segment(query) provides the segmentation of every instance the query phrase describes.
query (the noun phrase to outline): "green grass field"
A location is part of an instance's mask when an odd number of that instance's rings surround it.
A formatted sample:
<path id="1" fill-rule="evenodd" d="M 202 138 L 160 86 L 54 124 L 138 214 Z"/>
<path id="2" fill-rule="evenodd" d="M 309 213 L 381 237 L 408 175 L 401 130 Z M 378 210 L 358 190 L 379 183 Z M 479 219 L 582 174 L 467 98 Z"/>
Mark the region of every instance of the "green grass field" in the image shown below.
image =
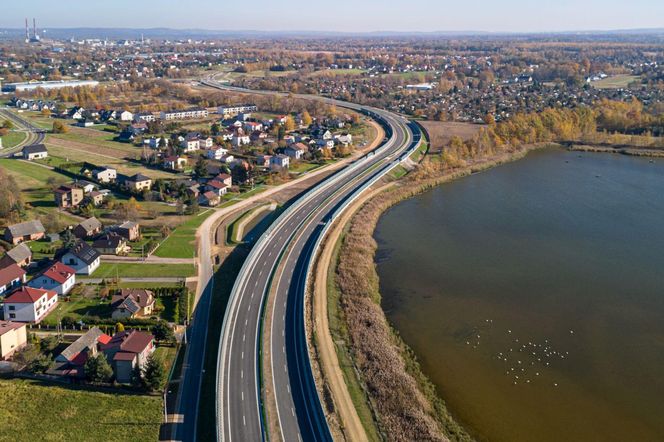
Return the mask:
<path id="1" fill-rule="evenodd" d="M 595 82 L 590 83 L 592 86 L 598 89 L 610 89 L 627 88 L 630 83 L 640 80 L 640 77 L 631 75 L 618 75 L 614 76 L 611 76 Z"/>
<path id="2" fill-rule="evenodd" d="M 98 269 L 91 275 L 87 278 L 106 278 L 125 277 L 134 278 L 167 277 L 171 278 L 178 277 L 187 277 L 195 275 L 195 269 L 193 265 L 189 264 L 154 264 L 132 263 L 102 263 Z"/>
<path id="3" fill-rule="evenodd" d="M 7 172 L 15 178 L 18 185 L 21 190 L 26 202 L 43 207 L 55 207 L 52 193 L 46 182 L 49 178 L 53 178 L 59 183 L 63 183 L 69 181 L 68 177 L 33 163 L 11 159 L 0 159 L 0 167 L 4 168 Z"/>
<path id="4" fill-rule="evenodd" d="M 8 134 L 1 138 L 2 142 L 2 146 L 4 149 L 11 148 L 15 147 L 26 139 L 26 133 L 22 132 L 11 131 Z"/>
<path id="5" fill-rule="evenodd" d="M 208 210 L 193 217 L 176 228 L 154 253 L 155 256 L 167 258 L 193 258 L 195 251 L 195 236 L 197 228 L 215 211 Z"/>
<path id="6" fill-rule="evenodd" d="M 101 318 L 109 317 L 109 322 L 112 322 L 110 318 L 112 311 L 109 301 L 103 301 L 98 298 L 88 298 L 81 296 L 72 296 L 70 301 L 59 300 L 58 304 L 55 310 L 50 313 L 42 322 L 46 325 L 56 325 L 63 317 L 68 316 L 77 320 L 83 320 L 85 323 L 85 316 L 97 316 Z"/>
<path id="7" fill-rule="evenodd" d="M 161 396 L 136 395 L 120 392 L 112 393 L 89 391 L 35 381 L 14 379 L 15 380 L 0 380 L 0 395 L 5 398 L 0 407 L 0 441 L 66 441 L 70 442 L 87 441 L 151 441 L 158 440 L 163 411 Z"/>

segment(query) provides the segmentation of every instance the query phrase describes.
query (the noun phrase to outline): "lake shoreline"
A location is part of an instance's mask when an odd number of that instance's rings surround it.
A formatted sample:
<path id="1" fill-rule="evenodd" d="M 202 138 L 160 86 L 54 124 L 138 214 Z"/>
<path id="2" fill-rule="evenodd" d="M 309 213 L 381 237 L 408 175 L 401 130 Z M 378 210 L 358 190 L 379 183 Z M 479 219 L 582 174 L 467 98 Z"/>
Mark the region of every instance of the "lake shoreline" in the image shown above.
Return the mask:
<path id="1" fill-rule="evenodd" d="M 543 143 L 535 145 L 523 146 L 512 152 L 480 159 L 457 169 L 417 172 L 409 174 L 397 181 L 395 185 L 372 198 L 354 215 L 340 251 L 335 281 L 341 293 L 341 305 L 350 336 L 350 350 L 362 381 L 366 385 L 369 401 L 380 421 L 379 425 L 384 433 L 390 434 L 393 440 L 407 440 L 411 438 L 438 440 L 472 440 L 471 436 L 457 421 L 446 405 L 433 383 L 422 371 L 416 355 L 401 338 L 398 331 L 389 321 L 380 303 L 379 279 L 375 259 L 377 245 L 373 237 L 379 219 L 390 207 L 440 185 L 511 162 L 524 158 L 529 152 L 548 147 L 564 147 L 554 143 Z M 413 398 L 405 411 L 403 403 L 390 403 L 394 396 L 403 398 L 405 394 Z M 379 373 L 381 381 L 373 378 Z"/>

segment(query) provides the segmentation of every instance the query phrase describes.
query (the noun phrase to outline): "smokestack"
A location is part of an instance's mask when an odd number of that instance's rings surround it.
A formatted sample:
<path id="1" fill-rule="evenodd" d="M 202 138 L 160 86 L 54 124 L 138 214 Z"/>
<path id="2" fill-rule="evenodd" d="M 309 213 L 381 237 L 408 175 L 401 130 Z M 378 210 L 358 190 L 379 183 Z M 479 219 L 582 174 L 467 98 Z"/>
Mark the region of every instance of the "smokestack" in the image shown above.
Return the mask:
<path id="1" fill-rule="evenodd" d="M 30 38 L 29 33 L 28 23 L 28 19 L 26 18 L 25 18 L 25 26 L 26 38 L 26 42 L 28 42 Z"/>
<path id="2" fill-rule="evenodd" d="M 37 39 L 37 35 L 36 20 L 37 19 L 33 18 L 33 30 L 34 38 Z"/>

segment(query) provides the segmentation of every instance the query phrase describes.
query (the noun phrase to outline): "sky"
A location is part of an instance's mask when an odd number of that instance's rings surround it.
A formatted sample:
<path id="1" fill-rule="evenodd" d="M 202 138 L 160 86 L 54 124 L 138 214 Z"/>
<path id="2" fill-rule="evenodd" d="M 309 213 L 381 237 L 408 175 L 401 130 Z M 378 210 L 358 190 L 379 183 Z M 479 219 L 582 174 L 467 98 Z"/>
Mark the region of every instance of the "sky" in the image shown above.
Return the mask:
<path id="1" fill-rule="evenodd" d="M 181 29 L 284 31 L 331 31 L 354 32 L 389 31 L 460 31 L 533 32 L 651 28 L 664 28 L 664 0 L 476 0 L 472 1 L 446 0 L 252 0 L 248 1 L 226 0 L 118 0 L 109 1 L 39 0 L 4 1 L 0 18 L 0 28 L 22 28 L 25 18 L 37 18 L 39 28 L 87 27 L 140 28 L 163 27 Z"/>

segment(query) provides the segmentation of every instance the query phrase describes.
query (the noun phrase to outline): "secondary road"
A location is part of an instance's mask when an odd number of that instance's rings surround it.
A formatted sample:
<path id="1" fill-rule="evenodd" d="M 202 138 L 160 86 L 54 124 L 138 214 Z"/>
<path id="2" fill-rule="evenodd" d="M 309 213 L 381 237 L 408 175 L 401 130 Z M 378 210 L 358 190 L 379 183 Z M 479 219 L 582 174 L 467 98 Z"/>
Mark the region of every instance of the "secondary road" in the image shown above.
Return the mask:
<path id="1" fill-rule="evenodd" d="M 369 111 L 388 128 L 389 138 L 383 146 L 334 175 L 309 191 L 282 214 L 254 246 L 237 278 L 225 315 L 218 359 L 217 416 L 218 440 L 264 440 L 266 435 L 261 406 L 261 379 L 260 368 L 263 307 L 267 296 L 274 290 L 274 307 L 269 336 L 272 380 L 271 390 L 275 397 L 281 438 L 286 441 L 308 440 L 332 440 L 318 396 L 309 359 L 304 317 L 304 295 L 312 257 L 328 223 L 346 203 L 398 164 L 404 151 L 411 149 L 419 143 L 419 132 L 413 135 L 413 130 L 402 117 L 377 109 L 366 109 L 358 105 L 317 97 L 324 102 L 364 112 Z M 204 85 L 247 92 L 248 91 L 224 86 L 209 80 Z M 299 96 L 308 99 L 312 96 Z"/>
<path id="2" fill-rule="evenodd" d="M 43 143 L 45 138 L 45 131 L 26 120 L 6 109 L 0 109 L 0 120 L 9 120 L 13 122 L 15 126 L 15 128 L 26 133 L 26 139 L 13 148 L 6 148 L 0 151 L 0 157 L 8 157 L 19 151 L 23 146 Z"/>

